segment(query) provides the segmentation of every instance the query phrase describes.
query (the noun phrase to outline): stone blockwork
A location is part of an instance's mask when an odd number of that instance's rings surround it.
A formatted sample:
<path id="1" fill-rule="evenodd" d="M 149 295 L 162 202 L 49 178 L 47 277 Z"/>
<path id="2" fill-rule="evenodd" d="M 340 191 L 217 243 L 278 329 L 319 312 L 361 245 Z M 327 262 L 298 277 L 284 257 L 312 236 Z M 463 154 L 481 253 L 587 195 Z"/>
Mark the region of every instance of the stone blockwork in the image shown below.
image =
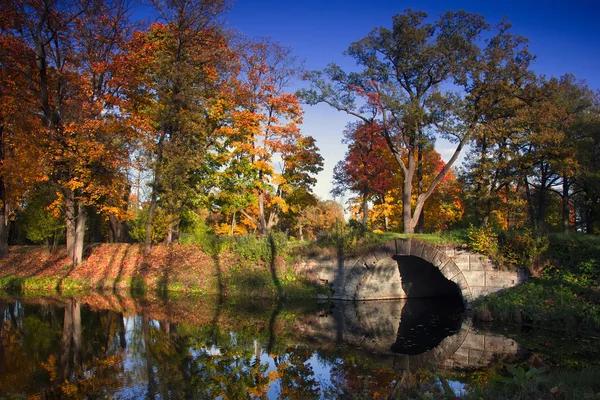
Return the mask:
<path id="1" fill-rule="evenodd" d="M 408 297 L 406 287 L 409 283 L 403 282 L 396 259 L 405 256 L 417 257 L 434 266 L 449 280 L 455 283 L 459 289 L 465 303 L 469 303 L 479 297 L 519 284 L 526 279 L 526 274 L 522 272 L 501 271 L 496 268 L 488 257 L 451 246 L 440 246 L 413 239 L 395 239 L 357 258 L 326 261 L 314 267 L 314 271 L 321 280 L 331 285 L 334 299 L 349 300 L 369 300 L 403 298 Z"/>

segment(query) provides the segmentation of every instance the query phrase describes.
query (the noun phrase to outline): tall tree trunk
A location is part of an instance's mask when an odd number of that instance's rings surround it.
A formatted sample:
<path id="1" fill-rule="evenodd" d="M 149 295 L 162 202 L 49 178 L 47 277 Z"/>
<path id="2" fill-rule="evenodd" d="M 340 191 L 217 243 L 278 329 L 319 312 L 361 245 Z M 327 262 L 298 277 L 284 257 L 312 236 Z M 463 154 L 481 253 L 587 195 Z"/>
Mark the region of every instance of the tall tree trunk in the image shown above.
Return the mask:
<path id="1" fill-rule="evenodd" d="M 66 190 L 64 197 L 65 207 L 66 239 L 67 255 L 70 260 L 74 259 L 75 250 L 76 234 L 76 215 L 74 193 L 70 190 Z"/>
<path id="2" fill-rule="evenodd" d="M 50 253 L 55 255 L 58 247 L 58 233 L 55 231 L 54 230 L 52 237 L 50 245 Z"/>
<path id="3" fill-rule="evenodd" d="M 80 265 L 83 260 L 84 243 L 86 222 L 87 218 L 87 212 L 85 208 L 82 204 L 78 204 L 77 209 L 77 214 L 75 228 L 75 239 L 73 255 L 73 265 L 76 266 Z"/>
<path id="4" fill-rule="evenodd" d="M 259 210 L 259 223 L 258 230 L 260 235 L 264 235 L 268 234 L 268 229 L 265 214 L 264 204 L 265 200 L 264 195 L 264 191 L 261 190 L 259 196 L 258 202 Z"/>
<path id="5" fill-rule="evenodd" d="M 537 230 L 541 230 L 545 227 L 545 222 L 547 206 L 547 190 L 546 186 L 548 178 L 547 167 L 544 162 L 542 162 L 541 171 L 540 186 L 538 195 L 538 199 L 536 221 Z"/>
<path id="6" fill-rule="evenodd" d="M 490 184 L 489 188 L 490 188 L 487 194 L 488 198 L 485 200 L 484 209 L 484 213 L 482 221 L 482 227 L 487 227 L 489 222 L 490 217 L 492 213 L 492 200 L 491 196 L 492 190 Z"/>
<path id="7" fill-rule="evenodd" d="M 232 217 L 231 228 L 231 232 L 230 236 L 232 236 L 233 237 L 235 233 L 236 221 L 236 213 L 234 210 Z"/>
<path id="8" fill-rule="evenodd" d="M 368 197 L 366 189 L 363 191 L 362 210 L 362 220 L 363 232 L 366 232 L 368 228 Z"/>
<path id="9" fill-rule="evenodd" d="M 512 217 L 512 207 L 509 207 L 507 211 L 507 228 L 509 231 L 512 227 L 511 225 L 513 220 Z M 509 185 L 505 185 L 505 194 L 506 202 L 510 204 L 510 197 L 511 199 L 510 193 L 510 189 Z M 518 183 L 517 185 L 517 192 L 518 190 Z"/>
<path id="10" fill-rule="evenodd" d="M 384 216 L 384 226 L 385 232 L 389 232 L 389 218 L 387 214 L 385 215 Z"/>
<path id="11" fill-rule="evenodd" d="M 8 234 L 9 228 L 7 215 L 6 208 L 6 203 L 5 199 L 2 199 L 2 206 L 0 206 L 0 258 L 7 258 L 9 254 L 8 241 Z M 4 185 L 0 182 L 0 187 Z"/>
<path id="12" fill-rule="evenodd" d="M 413 152 L 409 152 L 408 157 L 408 164 L 406 173 L 404 179 L 402 193 L 402 199 L 403 203 L 402 207 L 403 229 L 403 233 L 414 233 L 415 224 L 412 217 L 412 196 L 413 180 L 415 169 L 415 161 Z"/>
<path id="13" fill-rule="evenodd" d="M 150 252 L 152 243 L 152 236 L 153 220 L 156 207 L 157 203 L 157 194 L 155 189 L 153 188 L 149 206 L 146 227 L 146 231 L 144 247 L 144 251 L 147 256 Z"/>
<path id="14" fill-rule="evenodd" d="M 562 225 L 563 233 L 570 233 L 569 215 L 570 217 L 569 206 L 569 189 L 570 183 L 566 175 L 567 174 L 563 174 L 562 197 Z"/>
<path id="15" fill-rule="evenodd" d="M 1 175 L 0 178 L 0 203 L 1 201 L 0 210 L 0 258 L 5 258 L 9 256 L 8 241 L 8 233 L 9 227 L 8 222 L 8 217 L 9 207 L 7 203 L 7 197 L 5 181 Z M 0 165 L 4 165 L 5 155 L 4 124 L 0 124 Z"/>
<path id="16" fill-rule="evenodd" d="M 173 227 L 170 223 L 168 227 L 167 233 L 163 242 L 168 245 L 171 245 L 173 242 Z"/>
<path id="17" fill-rule="evenodd" d="M 531 193 L 530 186 L 527 180 L 527 178 L 525 178 L 525 183 L 524 181 L 525 186 L 526 198 L 528 206 L 530 220 L 532 225 L 533 231 L 538 231 L 537 220 L 533 206 L 533 201 Z"/>
<path id="18" fill-rule="evenodd" d="M 586 234 L 591 235 L 595 234 L 595 213 L 594 206 L 593 202 L 589 193 L 585 193 L 585 203 L 587 207 L 586 214 Z"/>
<path id="19" fill-rule="evenodd" d="M 108 218 L 109 220 L 109 243 L 119 243 L 122 239 L 122 222 L 118 220 L 114 214 L 109 214 Z"/>
<path id="20" fill-rule="evenodd" d="M 420 142 L 417 149 L 418 153 L 417 158 L 417 196 L 420 196 L 423 192 L 423 147 Z M 424 223 L 425 225 L 424 216 L 424 210 L 422 210 L 418 216 L 417 227 L 417 232 L 421 234 L 424 233 Z M 419 134 L 420 139 L 422 134 Z"/>
<path id="21" fill-rule="evenodd" d="M 83 256 L 85 229 L 87 217 L 87 212 L 84 206 L 75 199 L 74 191 L 66 189 L 64 198 L 65 204 L 66 227 L 67 255 L 71 259 L 73 266 L 77 266 L 81 264 Z"/>

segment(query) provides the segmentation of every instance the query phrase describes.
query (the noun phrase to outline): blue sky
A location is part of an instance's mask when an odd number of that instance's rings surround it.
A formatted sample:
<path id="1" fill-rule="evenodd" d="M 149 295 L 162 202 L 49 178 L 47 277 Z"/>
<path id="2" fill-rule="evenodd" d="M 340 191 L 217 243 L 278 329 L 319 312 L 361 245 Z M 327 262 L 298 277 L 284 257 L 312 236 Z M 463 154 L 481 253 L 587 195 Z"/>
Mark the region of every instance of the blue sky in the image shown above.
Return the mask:
<path id="1" fill-rule="evenodd" d="M 513 31 L 530 39 L 530 51 L 538 57 L 533 67 L 536 72 L 550 76 L 559 76 L 569 72 L 585 80 L 593 90 L 600 88 L 600 0 L 546 1 L 511 0 L 507 1 L 434 1 L 430 0 L 412 1 L 349 1 L 308 0 L 304 1 L 266 0 L 236 0 L 225 17 L 227 26 L 249 37 L 268 37 L 294 49 L 294 53 L 305 62 L 307 69 L 321 69 L 332 61 L 346 68 L 353 68 L 353 61 L 341 54 L 351 43 L 364 37 L 374 28 L 380 26 L 390 27 L 392 16 L 409 8 L 426 11 L 432 19 L 447 10 L 464 10 L 483 14 L 489 24 L 497 24 L 505 14 L 513 25 Z M 346 148 L 341 142 L 342 131 L 351 118 L 324 105 L 305 107 L 303 131 L 315 137 L 325 159 L 325 169 L 319 176 L 315 192 L 322 198 L 330 198 L 332 169 L 337 162 L 343 158 Z M 446 160 L 452 150 L 445 143 L 438 143 L 438 150 Z"/>

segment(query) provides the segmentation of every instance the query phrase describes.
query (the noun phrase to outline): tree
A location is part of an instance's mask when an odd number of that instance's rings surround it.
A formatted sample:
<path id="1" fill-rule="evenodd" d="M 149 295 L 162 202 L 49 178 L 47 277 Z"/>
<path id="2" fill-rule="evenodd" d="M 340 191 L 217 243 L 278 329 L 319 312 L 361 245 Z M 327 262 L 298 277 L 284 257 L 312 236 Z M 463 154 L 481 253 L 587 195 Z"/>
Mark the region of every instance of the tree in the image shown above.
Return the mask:
<path id="1" fill-rule="evenodd" d="M 334 184 L 333 195 L 338 196 L 347 191 L 354 192 L 361 198 L 362 220 L 363 228 L 366 232 L 368 220 L 368 203 L 378 196 L 383 196 L 391 188 L 394 171 L 389 169 L 389 164 L 384 152 L 388 149 L 385 140 L 380 134 L 380 127 L 376 124 L 367 124 L 359 122 L 348 126 L 344 133 L 343 143 L 349 144 L 349 149 L 345 156 L 345 159 L 339 162 L 334 169 L 333 180 Z"/>
<path id="2" fill-rule="evenodd" d="M 363 69 L 360 73 L 346 73 L 333 63 L 323 71 L 312 72 L 308 77 L 312 85 L 311 89 L 300 92 L 308 104 L 324 102 L 369 124 L 376 122 L 381 126 L 381 132 L 404 178 L 402 190 L 404 232 L 413 232 L 425 203 L 451 168 L 463 148 L 478 127 L 486 122 L 485 116 L 501 104 L 514 98 L 514 90 L 520 87 L 531 57 L 524 46 L 525 40 L 508 32 L 510 25 L 502 23 L 483 51 L 477 45 L 478 36 L 488 27 L 482 16 L 461 11 L 444 13 L 435 23 L 425 23 L 427 13 L 408 10 L 403 14 L 393 16 L 393 29 L 377 28 L 365 38 L 352 44 L 346 54 L 352 56 Z M 411 202 L 419 150 L 437 137 L 445 137 L 458 145 L 449 161 L 427 188 L 422 189 L 413 208 Z M 442 92 L 441 85 L 453 85 L 458 89 L 453 92 Z M 357 103 L 357 98 L 362 98 L 362 104 Z"/>
<path id="3" fill-rule="evenodd" d="M 40 1 L 2 1 L 2 14 L 11 17 L 3 20 L 3 42 L 17 42 L 19 46 L 3 47 L 3 62 L 6 68 L 23 77 L 28 84 L 23 88 L 35 99 L 35 109 L 39 110 L 40 126 L 40 145 L 48 165 L 47 177 L 54 184 L 58 194 L 55 208 L 64 212 L 67 232 L 67 251 L 75 266 L 82 262 L 83 244 L 88 205 L 95 205 L 103 212 L 110 213 L 119 209 L 109 206 L 111 198 L 118 204 L 122 198 L 119 188 L 123 187 L 117 168 L 127 161 L 127 154 L 117 137 L 125 137 L 133 131 L 124 128 L 122 117 L 113 104 L 115 87 L 110 84 L 113 73 L 113 62 L 123 36 L 127 34 L 127 7 L 122 0 L 107 1 L 89 0 L 84 2 L 64 0 L 44 0 Z"/>
<path id="4" fill-rule="evenodd" d="M 30 92 L 23 93 L 22 88 L 27 85 L 27 81 L 2 60 L 0 67 L 0 259 L 8 256 L 9 223 L 15 214 L 26 195 L 35 185 L 46 178 L 47 170 L 42 150 L 39 145 L 41 139 L 39 135 L 41 132 L 40 121 L 34 110 L 35 100 Z M 2 48 L 6 48 L 12 45 L 17 45 L 13 38 L 2 35 L 0 39 Z"/>
<path id="5" fill-rule="evenodd" d="M 572 195 L 574 202 L 576 227 L 578 231 L 594 234 L 598 228 L 598 215 L 600 215 L 600 93 L 596 92 L 593 98 L 592 107 L 586 112 L 581 120 L 574 128 L 578 132 L 577 151 L 577 168 L 575 176 L 574 189 Z"/>
<path id="6" fill-rule="evenodd" d="M 551 186 L 550 190 L 558 194 L 561 199 L 561 220 L 562 230 L 565 234 L 570 232 L 570 199 L 579 164 L 577 158 L 578 144 L 585 134 L 583 130 L 584 122 L 594 102 L 594 93 L 588 89 L 584 82 L 579 81 L 572 75 L 565 75 L 559 78 L 552 78 L 545 84 L 548 95 L 542 102 L 544 108 L 551 111 L 553 118 L 545 122 L 552 133 L 552 138 L 548 143 L 546 139 L 546 156 L 555 174 L 560 178 L 560 191 Z M 543 218 L 544 214 L 538 217 Z"/>
<path id="7" fill-rule="evenodd" d="M 168 214 L 172 216 L 167 241 L 171 240 L 173 231 L 177 229 L 183 208 L 202 200 L 212 186 L 209 182 L 217 165 L 212 158 L 217 139 L 211 135 L 217 130 L 220 116 L 217 111 L 220 86 L 227 76 L 231 55 L 225 39 L 219 28 L 218 16 L 224 9 L 224 2 L 219 0 L 200 1 L 154 1 L 155 8 L 165 23 L 155 23 L 145 32 L 137 32 L 128 45 L 129 54 L 123 61 L 129 73 L 125 82 L 129 99 L 128 112 L 145 122 L 143 144 L 146 166 L 153 174 L 150 184 L 151 189 L 147 217 L 145 247 L 148 252 L 151 245 L 155 211 L 159 204 Z"/>
<path id="8" fill-rule="evenodd" d="M 238 195 L 230 201 L 234 214 L 238 210 L 257 227 L 259 234 L 267 234 L 277 223 L 282 212 L 287 212 L 286 196 L 292 191 L 301 187 L 308 190 L 316 182 L 312 176 L 322 170 L 322 159 L 312 137 L 302 135 L 299 128 L 303 116 L 297 96 L 286 91 L 299 69 L 290 49 L 267 39 L 255 42 L 243 41 L 238 51 L 240 59 L 241 72 L 234 102 L 230 104 L 231 112 L 230 124 L 221 130 L 227 138 L 225 146 L 229 151 L 224 177 L 230 189 L 241 193 L 250 191 L 254 193 L 253 198 Z M 256 204 L 257 212 L 253 215 L 248 208 Z M 281 161 L 279 168 L 275 165 L 278 157 Z"/>
<path id="9" fill-rule="evenodd" d="M 344 221 L 343 207 L 337 202 L 330 200 L 323 201 L 318 199 L 315 204 L 307 206 L 301 210 L 296 220 L 296 229 L 300 240 L 305 240 L 305 233 L 309 239 L 317 238 L 328 232 L 333 228 Z"/>

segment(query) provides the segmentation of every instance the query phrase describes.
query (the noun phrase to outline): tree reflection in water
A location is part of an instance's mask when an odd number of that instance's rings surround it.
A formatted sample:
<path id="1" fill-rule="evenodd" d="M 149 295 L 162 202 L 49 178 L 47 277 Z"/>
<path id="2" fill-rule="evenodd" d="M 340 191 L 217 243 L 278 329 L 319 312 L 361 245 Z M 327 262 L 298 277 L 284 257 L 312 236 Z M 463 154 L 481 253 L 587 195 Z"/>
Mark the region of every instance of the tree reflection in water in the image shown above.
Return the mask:
<path id="1" fill-rule="evenodd" d="M 265 303 L 243 301 L 220 304 L 218 299 L 147 300 L 137 301 L 127 297 L 96 294 L 75 299 L 54 297 L 0 300 L 0 395 L 20 394 L 45 398 L 91 398 L 106 397 L 129 398 L 280 398 L 293 399 L 338 397 L 350 392 L 373 398 L 385 398 L 398 375 L 397 350 L 415 349 L 407 344 L 411 333 L 418 327 L 419 333 L 433 338 L 425 348 L 445 335 L 456 334 L 456 322 L 462 319 L 460 313 L 449 319 L 454 327 L 440 326 L 446 323 L 439 317 L 436 326 L 426 326 L 422 321 L 434 319 L 430 308 L 399 302 L 361 304 L 341 303 L 336 305 Z"/>

